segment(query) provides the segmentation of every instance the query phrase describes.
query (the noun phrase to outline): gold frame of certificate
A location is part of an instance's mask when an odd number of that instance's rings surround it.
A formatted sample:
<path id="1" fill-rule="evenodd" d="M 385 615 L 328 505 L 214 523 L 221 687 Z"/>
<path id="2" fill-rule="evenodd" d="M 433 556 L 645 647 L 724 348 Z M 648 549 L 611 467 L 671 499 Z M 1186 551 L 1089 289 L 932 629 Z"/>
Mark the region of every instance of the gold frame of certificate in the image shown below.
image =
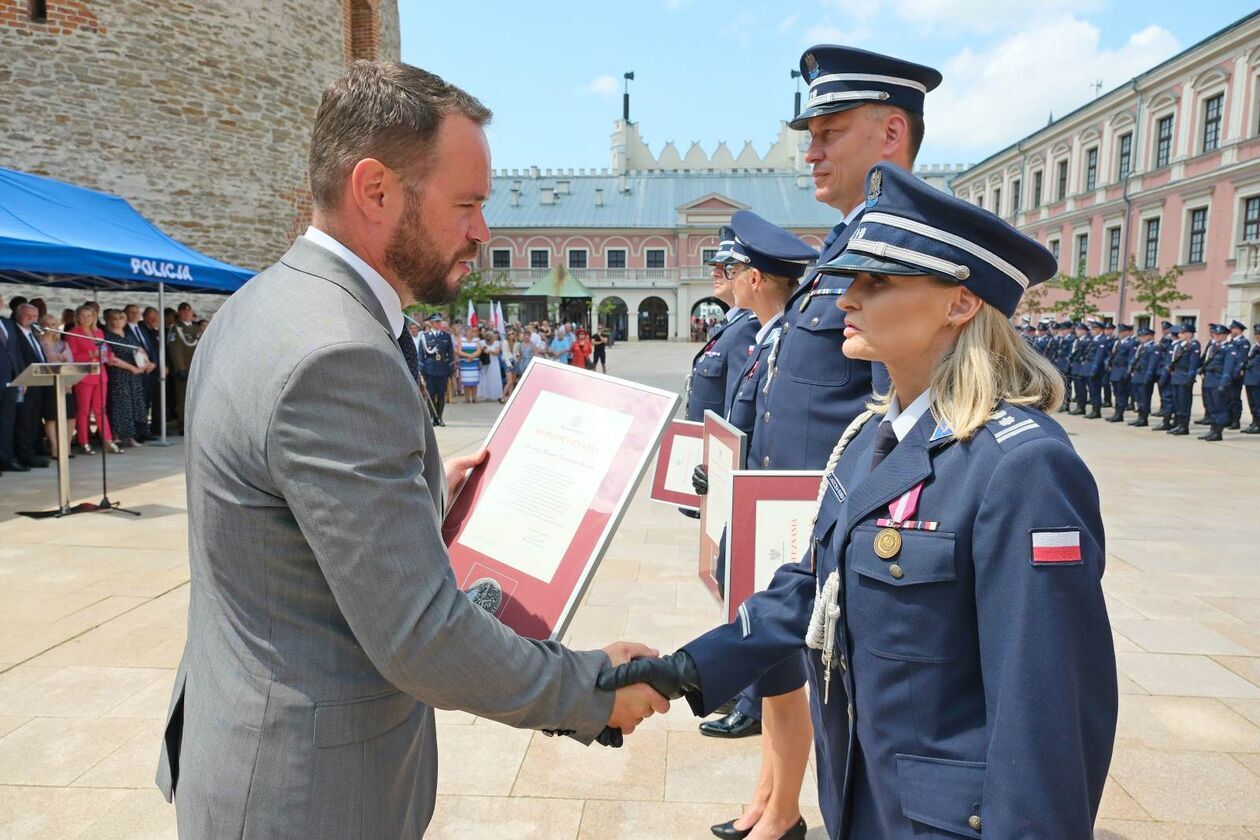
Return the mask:
<path id="1" fill-rule="evenodd" d="M 525 637 L 560 640 L 660 442 L 661 435 L 680 401 L 677 394 L 548 360 L 533 359 L 486 438 L 487 459 L 469 477 L 451 505 L 442 530 L 457 583 L 464 590 L 495 590 L 502 597 L 482 599 L 500 620 Z"/>
<path id="2" fill-rule="evenodd" d="M 823 475 L 821 471 L 773 471 L 739 470 L 732 474 L 732 522 L 728 538 L 724 609 L 728 621 L 734 621 L 741 604 L 754 593 L 767 588 L 776 570 L 784 564 L 800 562 L 809 547 L 819 488 Z"/>
<path id="3" fill-rule="evenodd" d="M 703 462 L 704 423 L 684 420 L 674 420 L 667 426 L 659 448 L 650 497 L 653 501 L 688 510 L 699 511 L 701 498 L 692 488 L 692 477 L 695 467 Z"/>
<path id="4" fill-rule="evenodd" d="M 719 560 L 726 529 L 731 517 L 731 477 L 734 472 L 743 468 L 746 456 L 747 440 L 745 433 L 711 410 L 706 410 L 704 417 L 704 439 L 703 456 L 709 483 L 709 492 L 701 497 L 700 512 L 699 564 L 698 573 L 700 579 L 718 603 L 722 605 L 725 574 L 719 572 Z"/>

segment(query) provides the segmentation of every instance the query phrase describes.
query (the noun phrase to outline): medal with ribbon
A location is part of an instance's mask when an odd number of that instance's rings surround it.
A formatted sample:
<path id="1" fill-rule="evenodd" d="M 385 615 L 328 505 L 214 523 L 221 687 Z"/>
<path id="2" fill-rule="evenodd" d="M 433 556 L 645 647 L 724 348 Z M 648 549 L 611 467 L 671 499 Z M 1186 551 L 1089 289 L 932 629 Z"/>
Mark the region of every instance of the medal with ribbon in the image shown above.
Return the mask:
<path id="1" fill-rule="evenodd" d="M 875 524 L 880 529 L 874 538 L 874 548 L 876 555 L 885 560 L 893 559 L 900 551 L 902 546 L 901 530 L 918 530 L 935 531 L 939 529 L 939 521 L 915 520 L 911 518 L 915 514 L 923 487 L 922 481 L 891 503 L 888 508 L 888 517 L 876 519 Z"/>

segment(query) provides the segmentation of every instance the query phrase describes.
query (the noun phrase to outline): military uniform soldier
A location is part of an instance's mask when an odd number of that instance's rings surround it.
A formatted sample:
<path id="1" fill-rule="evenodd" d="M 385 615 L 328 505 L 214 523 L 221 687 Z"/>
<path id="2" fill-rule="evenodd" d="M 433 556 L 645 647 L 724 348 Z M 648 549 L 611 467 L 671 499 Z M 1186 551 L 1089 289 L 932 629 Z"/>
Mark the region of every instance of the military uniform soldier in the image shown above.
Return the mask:
<path id="1" fill-rule="evenodd" d="M 1198 437 L 1203 441 L 1222 441 L 1222 432 L 1229 425 L 1231 414 L 1231 385 L 1235 370 L 1240 369 L 1237 351 L 1229 337 L 1229 329 L 1225 325 L 1211 324 L 1210 331 L 1213 337 L 1205 352 L 1202 373 L 1202 398 L 1211 429 Z"/>
<path id="2" fill-rule="evenodd" d="M 173 382 L 175 416 L 179 423 L 181 435 L 184 429 L 186 393 L 188 378 L 197 345 L 201 338 L 202 326 L 193 321 L 194 315 L 191 305 L 187 303 L 180 303 L 177 309 L 176 320 L 167 337 L 167 360 Z"/>
<path id="3" fill-rule="evenodd" d="M 1200 343 L 1194 338 L 1195 328 L 1192 324 L 1184 323 L 1178 328 L 1179 340 L 1174 346 L 1168 367 L 1170 385 L 1174 396 L 1173 415 L 1173 423 L 1167 434 L 1178 436 L 1188 435 L 1192 408 L 1193 386 L 1198 373 L 1201 359 Z"/>
<path id="4" fill-rule="evenodd" d="M 1143 327 L 1138 332 L 1137 344 L 1130 365 L 1131 387 L 1138 414 L 1137 418 L 1127 424 L 1136 427 L 1147 427 L 1155 381 L 1157 377 L 1162 354 L 1161 345 L 1154 341 L 1155 331 L 1147 327 Z"/>
<path id="5" fill-rule="evenodd" d="M 1238 367 L 1229 386 L 1231 393 L 1231 413 L 1229 429 L 1234 430 L 1239 430 L 1241 425 L 1243 384 L 1242 377 L 1242 363 L 1247 359 L 1251 345 L 1245 334 L 1245 325 L 1237 320 L 1232 320 L 1228 326 L 1231 336 L 1230 340 L 1234 347 L 1238 360 Z"/>
<path id="6" fill-rule="evenodd" d="M 1251 420 L 1250 424 L 1244 433 L 1249 434 L 1260 434 L 1260 323 L 1253 324 L 1253 334 L 1256 340 L 1250 346 L 1243 364 L 1243 384 L 1246 390 Z"/>
<path id="7" fill-rule="evenodd" d="M 1128 406 L 1131 390 L 1131 365 L 1138 343 L 1132 335 L 1133 327 L 1127 324 L 1117 324 L 1119 336 L 1112 346 L 1108 363 L 1108 377 L 1113 391 L 1114 401 L 1113 414 L 1106 418 L 1108 422 L 1123 422 L 1125 412 Z"/>

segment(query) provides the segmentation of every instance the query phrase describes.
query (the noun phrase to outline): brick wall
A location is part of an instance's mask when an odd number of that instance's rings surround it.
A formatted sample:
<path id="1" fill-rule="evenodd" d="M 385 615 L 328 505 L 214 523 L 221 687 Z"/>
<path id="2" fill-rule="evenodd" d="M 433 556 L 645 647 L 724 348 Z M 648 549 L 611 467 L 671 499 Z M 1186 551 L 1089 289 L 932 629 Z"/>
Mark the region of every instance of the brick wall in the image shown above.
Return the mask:
<path id="1" fill-rule="evenodd" d="M 23 170 L 122 195 L 169 235 L 214 257 L 258 269 L 275 260 L 305 226 L 311 212 L 306 173 L 310 124 L 323 88 L 344 69 L 348 0 L 276 0 L 260 4 L 218 0 L 113 0 L 109 3 L 47 0 L 47 23 L 30 22 L 28 0 L 0 0 L 0 166 Z M 399 57 L 396 0 L 370 0 L 378 26 L 376 45 L 383 59 Z"/>

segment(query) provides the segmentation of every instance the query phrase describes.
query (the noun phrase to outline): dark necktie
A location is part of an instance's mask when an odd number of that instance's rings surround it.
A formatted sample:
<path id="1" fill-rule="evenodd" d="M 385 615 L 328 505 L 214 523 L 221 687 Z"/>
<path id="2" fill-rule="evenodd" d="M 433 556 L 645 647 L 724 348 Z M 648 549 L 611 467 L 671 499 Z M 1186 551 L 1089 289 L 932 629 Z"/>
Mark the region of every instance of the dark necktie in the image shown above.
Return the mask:
<path id="1" fill-rule="evenodd" d="M 879 424 L 872 454 L 871 469 L 873 472 L 899 442 L 890 422 L 884 421 Z"/>
<path id="2" fill-rule="evenodd" d="M 398 345 L 413 379 L 418 378 L 419 361 L 415 346 L 408 331 L 404 328 L 398 339 Z"/>
<path id="3" fill-rule="evenodd" d="M 28 337 L 30 343 L 35 354 L 35 358 L 40 362 L 46 361 L 45 359 L 38 341 L 32 333 Z"/>

